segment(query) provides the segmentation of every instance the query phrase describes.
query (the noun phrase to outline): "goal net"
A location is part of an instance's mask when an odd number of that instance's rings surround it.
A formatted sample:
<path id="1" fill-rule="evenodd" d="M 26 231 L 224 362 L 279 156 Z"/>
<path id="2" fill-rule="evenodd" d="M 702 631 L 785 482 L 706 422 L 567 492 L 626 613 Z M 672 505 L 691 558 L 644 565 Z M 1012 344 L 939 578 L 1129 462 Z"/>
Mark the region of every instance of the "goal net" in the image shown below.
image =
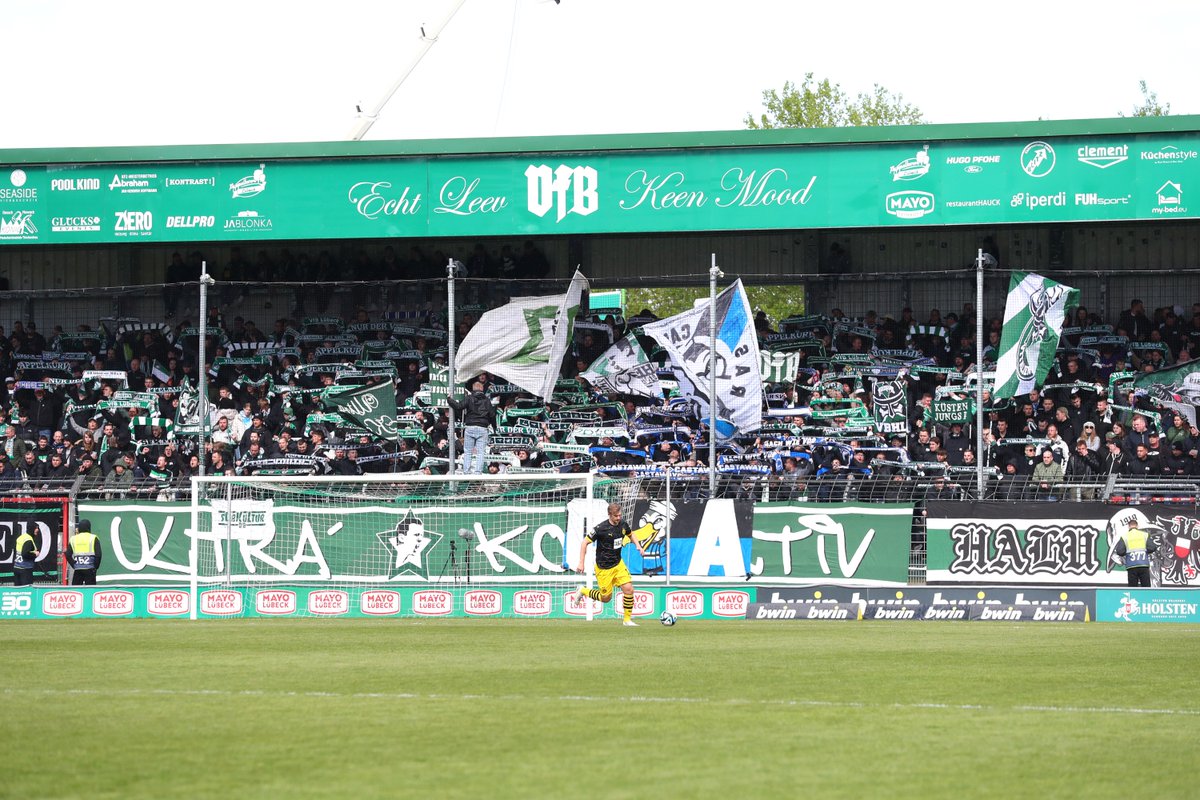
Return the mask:
<path id="1" fill-rule="evenodd" d="M 574 589 L 590 580 L 573 573 L 584 532 L 603 520 L 608 502 L 618 502 L 628 514 L 632 507 L 631 483 L 588 474 L 541 473 L 467 476 L 383 475 L 344 477 L 194 477 L 191 500 L 192 617 L 253 616 L 498 616 L 502 617 L 591 616 L 603 609 L 579 597 Z"/>

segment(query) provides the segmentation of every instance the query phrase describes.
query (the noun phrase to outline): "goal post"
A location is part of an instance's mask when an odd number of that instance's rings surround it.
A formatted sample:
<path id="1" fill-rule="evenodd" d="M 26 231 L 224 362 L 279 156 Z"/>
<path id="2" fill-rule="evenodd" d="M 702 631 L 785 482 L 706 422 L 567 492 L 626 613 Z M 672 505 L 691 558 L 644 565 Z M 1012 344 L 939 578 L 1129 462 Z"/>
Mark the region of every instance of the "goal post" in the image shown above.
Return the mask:
<path id="1" fill-rule="evenodd" d="M 593 474 L 519 473 L 494 475 L 245 476 L 196 476 L 191 481 L 191 617 L 254 616 L 445 616 L 452 615 L 534 617 L 565 614 L 590 618 L 601 607 L 576 595 L 576 586 L 591 581 L 572 572 L 584 533 L 604 518 L 609 501 L 632 509 L 634 482 Z"/>

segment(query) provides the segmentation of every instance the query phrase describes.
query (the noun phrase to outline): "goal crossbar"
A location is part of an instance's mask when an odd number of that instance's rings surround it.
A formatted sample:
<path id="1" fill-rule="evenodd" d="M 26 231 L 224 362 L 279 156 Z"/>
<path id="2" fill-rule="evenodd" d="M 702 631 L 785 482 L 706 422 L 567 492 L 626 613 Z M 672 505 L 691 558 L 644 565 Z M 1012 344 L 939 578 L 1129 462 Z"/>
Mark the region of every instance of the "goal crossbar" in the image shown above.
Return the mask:
<path id="1" fill-rule="evenodd" d="M 521 473 L 493 475 L 439 475 L 377 474 L 357 476 L 193 476 L 190 489 L 190 581 L 193 619 L 199 614 L 201 593 L 241 592 L 248 597 L 261 587 L 300 587 L 351 596 L 352 605 L 361 591 L 424 588 L 453 592 L 456 604 L 484 594 L 480 587 L 502 587 L 508 602 L 521 589 L 555 595 L 555 603 L 575 603 L 564 588 L 578 581 L 571 571 L 583 533 L 603 518 L 603 504 L 623 498 L 627 483 L 592 473 Z"/>

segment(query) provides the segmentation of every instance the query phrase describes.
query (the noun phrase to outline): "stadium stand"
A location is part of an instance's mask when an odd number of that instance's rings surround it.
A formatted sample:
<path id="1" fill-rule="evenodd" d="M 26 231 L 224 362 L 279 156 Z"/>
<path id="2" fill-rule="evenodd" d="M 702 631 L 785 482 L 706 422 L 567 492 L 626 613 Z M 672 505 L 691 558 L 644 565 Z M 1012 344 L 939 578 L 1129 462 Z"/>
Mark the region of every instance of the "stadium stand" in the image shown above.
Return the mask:
<path id="1" fill-rule="evenodd" d="M 202 463 L 209 474 L 278 474 L 446 471 L 449 446 L 444 379 L 447 332 L 445 280 L 434 265 L 447 254 L 424 255 L 416 246 L 402 259 L 389 247 L 377 263 L 360 254 L 343 264 L 325 251 L 315 258 L 261 251 L 253 263 L 236 253 L 222 270 L 209 309 L 208 363 L 200 366 L 194 285 L 167 283 L 138 301 L 142 312 L 38 327 L 34 318 L 16 319 L 0 339 L 0 420 L 6 448 L 0 463 L 0 488 L 30 491 L 79 481 L 78 490 L 96 495 L 176 496 Z M 1044 387 L 1014 401 L 987 404 L 984 452 L 976 452 L 972 412 L 975 310 L 866 309 L 858 316 L 812 309 L 778 320 L 756 319 L 761 348 L 788 356 L 764 386 L 766 423 L 761 430 L 722 444 L 718 451 L 718 495 L 756 498 L 900 500 L 973 497 L 977 464 L 982 459 L 988 497 L 1021 501 L 1144 496 L 1134 487 L 1200 481 L 1200 430 L 1129 385 L 1136 374 L 1188 362 L 1200 341 L 1200 303 L 1148 311 L 1135 298 L 1115 321 L 1079 307 L 1065 331 L 1057 363 Z M 640 475 L 651 485 L 669 472 L 698 498 L 707 496 L 707 428 L 669 388 L 663 401 L 598 392 L 578 375 L 608 346 L 654 317 L 603 310 L 580 318 L 554 401 L 544 404 L 494 375 L 481 376 L 497 405 L 499 429 L 489 456 L 489 472 L 548 470 Z M 479 247 L 462 262 L 456 332 L 460 342 L 482 313 L 516 295 L 558 292 L 563 282 L 526 277 L 546 273 L 545 257 L 536 252 L 489 254 Z M 401 431 L 399 442 L 382 439 L 324 410 L 317 399 L 326 388 L 384 384 L 394 387 Z M 194 412 L 199 369 L 206 370 L 214 413 L 202 451 Z M 878 415 L 881 385 L 900 382 L 904 416 L 883 426 Z M 666 354 L 648 337 L 639 338 L 668 388 L 676 385 Z M 994 358 L 1002 321 L 985 320 L 985 362 Z M 1153 489 L 1153 498 L 1193 497 L 1191 489 Z M 250 308 L 270 314 L 277 304 L 289 313 L 254 319 Z M 422 280 L 382 280 L 393 274 L 419 275 Z M 189 267 L 173 265 L 172 280 L 186 275 Z"/>

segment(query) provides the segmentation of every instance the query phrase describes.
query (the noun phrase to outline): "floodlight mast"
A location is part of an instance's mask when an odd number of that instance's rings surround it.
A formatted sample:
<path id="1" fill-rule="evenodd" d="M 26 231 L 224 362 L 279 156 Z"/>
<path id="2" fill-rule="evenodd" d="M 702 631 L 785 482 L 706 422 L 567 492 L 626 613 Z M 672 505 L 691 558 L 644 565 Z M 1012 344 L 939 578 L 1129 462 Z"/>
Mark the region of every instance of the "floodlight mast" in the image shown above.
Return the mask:
<path id="1" fill-rule="evenodd" d="M 441 21 L 427 31 L 425 27 L 421 26 L 421 46 L 415 56 L 388 89 L 378 103 L 369 111 L 364 112 L 359 106 L 360 117 L 350 132 L 348 139 L 355 141 L 363 139 L 378 118 L 384 107 L 437 41 L 441 33 L 465 3 L 467 0 L 455 0 L 451 8 Z"/>

